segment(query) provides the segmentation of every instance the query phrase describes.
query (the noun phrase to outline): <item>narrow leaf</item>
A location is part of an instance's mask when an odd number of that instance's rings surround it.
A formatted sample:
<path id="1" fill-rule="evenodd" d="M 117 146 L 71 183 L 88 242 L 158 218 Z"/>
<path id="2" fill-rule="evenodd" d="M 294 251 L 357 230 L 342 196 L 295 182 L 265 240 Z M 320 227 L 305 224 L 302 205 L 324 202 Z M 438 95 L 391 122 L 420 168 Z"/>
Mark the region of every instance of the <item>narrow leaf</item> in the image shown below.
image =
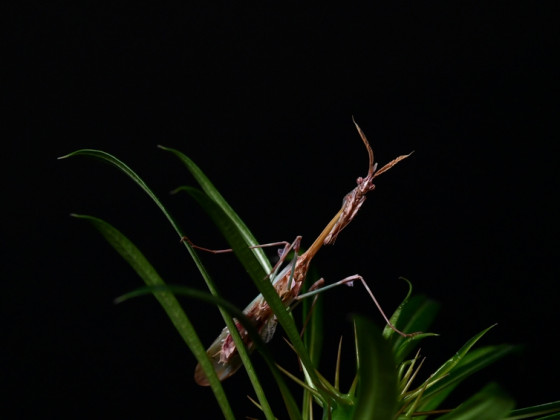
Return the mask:
<path id="1" fill-rule="evenodd" d="M 560 414 L 552 414 L 555 413 L 560 413 L 560 401 L 553 402 L 539 405 L 515 410 L 510 413 L 508 420 L 518 420 L 532 418 L 536 418 L 536 416 L 547 416 L 545 417 L 539 417 L 539 420 L 547 420 L 558 419 L 560 418 Z"/>
<path id="2" fill-rule="evenodd" d="M 373 323 L 363 317 L 355 316 L 354 321 L 357 340 L 359 385 L 356 394 L 356 405 L 354 419 L 392 419 L 395 413 L 397 401 L 397 372 L 389 343 L 382 337 L 381 333 Z"/>
<path id="3" fill-rule="evenodd" d="M 175 327 L 197 360 L 203 367 L 209 379 L 212 390 L 225 417 L 229 419 L 235 419 L 232 412 L 223 389 L 206 354 L 206 351 L 189 319 L 172 293 L 164 291 L 160 291 L 153 294 L 162 306 Z M 148 286 L 162 286 L 166 284 L 153 267 L 139 250 L 123 235 L 116 229 L 102 220 L 91 216 L 83 215 L 72 215 L 75 217 L 89 221 L 104 237 L 109 243 L 131 266 Z"/>
<path id="4" fill-rule="evenodd" d="M 497 420 L 506 418 L 514 406 L 514 402 L 500 387 L 495 384 L 489 384 L 476 394 L 463 403 L 456 409 L 451 412 L 438 418 L 441 420 Z"/>
<path id="5" fill-rule="evenodd" d="M 285 382 L 267 346 L 264 342 L 253 324 L 240 309 L 226 300 L 198 290 L 183 286 L 165 285 L 159 285 L 140 288 L 125 294 L 115 300 L 118 304 L 128 299 L 141 296 L 148 294 L 156 294 L 160 292 L 168 292 L 174 295 L 180 295 L 215 305 L 219 306 L 240 322 L 247 331 L 254 343 L 256 348 L 263 357 L 278 384 L 290 418 L 296 420 L 301 418 L 301 414 L 294 399 Z"/>
<path id="6" fill-rule="evenodd" d="M 246 240 L 248 229 L 244 233 L 239 225 L 232 220 L 224 210 L 224 209 L 203 192 L 193 187 L 180 187 L 175 191 L 185 191 L 192 197 L 193 197 L 200 206 L 207 214 L 218 228 L 233 250 L 234 253 L 241 263 L 253 281 L 258 281 L 268 276 L 269 272 L 264 270 L 254 252 Z"/>
<path id="7" fill-rule="evenodd" d="M 465 343 L 457 353 L 446 362 L 434 373 L 433 378 L 436 379 L 444 376 L 448 374 L 465 356 L 476 343 L 479 339 L 489 331 L 494 326 L 491 326 L 477 334 Z"/>
<path id="8" fill-rule="evenodd" d="M 168 151 L 176 155 L 182 161 L 198 183 L 204 192 L 218 205 L 237 228 L 238 232 L 243 236 L 246 247 L 260 245 L 245 224 L 223 197 L 208 178 L 192 160 L 180 151 L 162 146 L 158 146 L 163 150 Z M 258 260 L 265 273 L 269 273 L 272 269 L 268 260 L 263 250 L 259 248 L 254 248 L 252 252 Z"/>
<path id="9" fill-rule="evenodd" d="M 319 391 L 323 391 L 307 350 L 300 336 L 292 316 L 284 306 L 276 291 L 268 279 L 264 277 L 262 278 L 252 278 L 258 289 L 270 306 L 301 360 L 306 372 Z M 237 231 L 243 235 L 245 242 L 245 247 L 259 245 L 247 227 L 209 180 L 195 164 L 192 160 L 177 150 L 159 146 L 162 149 L 173 153 L 186 165 L 188 169 L 195 178 L 203 190 L 224 212 L 228 216 L 225 223 L 232 223 L 237 227 Z M 252 250 L 259 260 L 261 265 L 268 275 L 272 269 L 263 251 L 259 247 Z"/>
<path id="10" fill-rule="evenodd" d="M 141 178 L 127 165 L 115 157 L 105 152 L 92 149 L 81 149 L 60 158 L 66 158 L 74 156 L 87 156 L 100 159 L 116 167 L 128 176 L 139 186 L 145 191 L 147 195 L 151 198 L 164 214 L 173 227 L 181 239 L 183 235 L 178 225 L 166 209 L 158 198 Z M 219 310 L 226 324 L 239 351 L 240 356 L 244 364 L 247 368 L 247 372 L 267 418 L 272 418 L 273 416 L 261 386 L 250 365 L 249 355 L 242 344 L 242 340 L 233 321 L 226 312 L 221 309 Z M 205 269 L 193 248 L 187 242 L 183 242 L 205 281 L 208 288 L 213 295 L 218 296 L 218 292 L 212 280 Z"/>
<path id="11" fill-rule="evenodd" d="M 448 374 L 425 392 L 422 397 L 421 411 L 436 410 L 449 394 L 462 382 L 470 376 L 516 350 L 519 347 L 508 345 L 500 345 L 496 346 L 488 346 L 470 351 Z"/>
<path id="12" fill-rule="evenodd" d="M 87 156 L 99 159 L 116 167 L 133 180 L 137 185 L 141 187 L 144 191 L 154 202 L 157 205 L 176 231 L 180 238 L 183 236 L 178 225 L 168 212 L 161 202 L 144 181 L 127 165 L 112 155 L 101 150 L 89 149 L 81 149 L 59 158 L 59 159 L 63 159 L 76 156 Z"/>

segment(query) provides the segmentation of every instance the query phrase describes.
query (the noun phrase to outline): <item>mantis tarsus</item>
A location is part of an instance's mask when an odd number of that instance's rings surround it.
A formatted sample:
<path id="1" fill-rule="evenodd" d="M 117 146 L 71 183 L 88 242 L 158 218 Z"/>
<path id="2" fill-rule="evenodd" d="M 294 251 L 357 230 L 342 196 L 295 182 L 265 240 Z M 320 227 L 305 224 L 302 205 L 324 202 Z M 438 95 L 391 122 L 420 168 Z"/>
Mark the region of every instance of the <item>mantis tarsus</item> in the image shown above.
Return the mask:
<path id="1" fill-rule="evenodd" d="M 313 243 L 302 255 L 297 256 L 302 236 L 297 237 L 292 244 L 286 243 L 268 244 L 273 245 L 285 244 L 280 259 L 269 276 L 272 280 L 273 285 L 283 303 L 287 306 L 304 297 L 317 293 L 317 290 L 300 295 L 300 291 L 309 268 L 311 260 L 323 245 L 333 244 L 341 231 L 351 222 L 366 199 L 367 193 L 375 189 L 374 179 L 410 155 L 401 155 L 377 170 L 377 165 L 374 161 L 374 154 L 364 134 L 355 121 L 353 121 L 369 154 L 369 168 L 366 176 L 357 178 L 357 186 L 344 197 L 342 206 Z M 226 327 L 208 349 L 207 354 L 211 360 L 219 379 L 223 380 L 234 374 L 241 365 L 237 350 L 227 327 Z M 263 296 L 259 294 L 243 311 L 246 316 L 254 322 L 255 327 L 265 342 L 270 341 L 276 329 L 276 320 L 273 312 Z M 388 319 L 363 278 L 357 274 L 341 280 L 328 288 L 341 284 L 347 284 L 351 285 L 353 281 L 360 280 L 368 292 L 387 323 L 393 330 L 405 337 L 414 334 L 406 334 L 398 330 Z M 195 369 L 194 379 L 200 385 L 205 386 L 209 385 L 207 378 L 201 367 L 197 365 Z M 236 325 L 244 342 L 249 348 L 253 348 L 253 343 L 246 330 L 236 320 Z M 279 268 L 291 250 L 295 251 L 296 258 L 280 271 Z M 312 288 L 317 289 L 324 283 L 321 278 Z M 204 248 L 197 247 L 201 249 L 210 251 Z"/>

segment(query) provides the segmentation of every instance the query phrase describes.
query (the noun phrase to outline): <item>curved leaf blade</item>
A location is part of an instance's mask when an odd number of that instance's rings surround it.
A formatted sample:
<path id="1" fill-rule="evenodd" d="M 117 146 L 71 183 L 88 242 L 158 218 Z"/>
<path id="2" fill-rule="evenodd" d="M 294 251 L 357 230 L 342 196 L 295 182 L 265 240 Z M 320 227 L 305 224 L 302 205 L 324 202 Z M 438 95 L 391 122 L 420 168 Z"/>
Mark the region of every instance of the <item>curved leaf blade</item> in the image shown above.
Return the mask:
<path id="1" fill-rule="evenodd" d="M 92 149 L 80 149 L 64 156 L 58 158 L 63 159 L 76 156 L 87 156 L 99 159 L 112 165 L 119 169 L 136 183 L 154 202 L 157 205 L 176 231 L 180 238 L 183 236 L 178 225 L 166 209 L 158 198 L 143 180 L 140 176 L 139 176 L 126 164 L 109 153 L 100 150 Z"/>
<path id="2" fill-rule="evenodd" d="M 514 402 L 498 385 L 491 383 L 463 403 L 451 413 L 439 417 L 440 420 L 497 420 L 506 418 L 514 406 Z"/>
<path id="3" fill-rule="evenodd" d="M 276 291 L 266 276 L 273 270 L 261 248 L 253 248 L 252 251 L 265 271 L 266 275 L 260 278 L 257 275 L 253 280 L 258 289 L 270 306 L 284 330 L 312 381 L 321 393 L 322 391 L 321 382 L 316 374 L 308 352 L 300 336 L 292 316 L 284 306 Z M 247 227 L 196 164 L 189 158 L 179 151 L 170 148 L 159 146 L 161 149 L 172 152 L 186 165 L 188 169 L 195 178 L 205 193 L 224 211 L 230 221 L 223 222 L 234 226 L 244 239 L 244 247 L 259 245 L 256 240 Z M 188 189 L 190 193 L 194 190 Z"/>
<path id="4" fill-rule="evenodd" d="M 411 332 L 422 331 L 426 331 L 432 323 L 440 307 L 438 303 L 421 295 L 417 295 L 408 300 L 403 301 L 396 312 L 391 319 L 391 322 L 403 331 Z M 423 333 L 413 337 L 406 338 L 396 334 L 391 334 L 395 331 L 389 328 L 393 350 L 397 364 L 402 363 L 405 358 L 417 347 L 422 339 L 429 336 L 437 336 L 437 334 L 431 333 Z M 384 334 L 387 338 L 387 332 L 388 327 L 385 327 Z"/>
<path id="5" fill-rule="evenodd" d="M 442 365 L 434 374 L 432 379 L 438 379 L 448 375 L 451 370 L 460 363 L 467 354 L 480 338 L 488 332 L 488 331 L 495 326 L 493 325 L 484 330 L 477 334 L 466 342 L 457 353 Z"/>
<path id="6" fill-rule="evenodd" d="M 422 403 L 420 406 L 422 411 L 428 411 L 437 409 L 440 405 L 455 388 L 462 382 L 470 376 L 516 350 L 517 346 L 507 345 L 498 345 L 496 346 L 488 346 L 470 351 L 447 375 L 436 383 L 425 392 L 422 397 Z"/>
<path id="7" fill-rule="evenodd" d="M 521 409 L 517 409 L 511 412 L 507 420 L 519 420 L 523 419 L 534 418 L 537 416 L 546 416 L 544 417 L 538 417 L 538 420 L 547 420 L 558 419 L 560 418 L 560 414 L 552 414 L 560 412 L 560 401 L 556 401 L 554 402 L 548 403 L 530 407 L 526 407 Z"/>
<path id="8" fill-rule="evenodd" d="M 188 157 L 178 150 L 161 146 L 157 146 L 163 150 L 171 152 L 181 160 L 206 194 L 212 200 L 222 209 L 224 213 L 235 227 L 244 240 L 246 248 L 260 244 L 256 239 L 245 224 L 208 178 L 196 164 Z M 263 250 L 259 248 L 255 248 L 251 250 L 266 275 L 273 269 L 272 268 Z"/>
<path id="9" fill-rule="evenodd" d="M 301 419 L 301 414 L 293 397 L 284 379 L 275 363 L 270 351 L 251 321 L 240 309 L 223 298 L 214 296 L 208 293 L 195 289 L 184 286 L 166 285 L 156 285 L 140 288 L 125 294 L 115 300 L 118 303 L 122 302 L 129 299 L 150 294 L 155 294 L 159 292 L 168 292 L 174 295 L 180 295 L 218 306 L 227 311 L 232 317 L 236 317 L 246 330 L 251 337 L 254 343 L 256 348 L 263 357 L 278 384 L 291 420 Z M 246 368 L 252 368 L 252 366 Z"/>
<path id="10" fill-rule="evenodd" d="M 354 319 L 355 325 L 357 346 L 359 383 L 356 393 L 356 406 L 353 418 L 362 419 L 393 419 L 397 405 L 397 371 L 389 343 L 383 338 L 381 333 L 372 322 L 357 315 Z"/>
<path id="11" fill-rule="evenodd" d="M 246 241 L 246 237 L 239 228 L 239 227 L 227 214 L 224 209 L 203 192 L 193 187 L 180 187 L 175 191 L 186 191 L 199 205 L 207 214 L 218 228 L 253 281 L 258 281 L 268 276 L 269 272 L 264 271 L 250 246 Z"/>
<path id="12" fill-rule="evenodd" d="M 147 195 L 151 198 L 164 214 L 180 238 L 184 237 L 178 225 L 155 194 L 150 189 L 140 176 L 139 176 L 127 165 L 112 155 L 103 151 L 92 149 L 82 149 L 58 158 L 62 159 L 75 156 L 87 156 L 97 158 L 114 166 L 123 172 L 145 191 Z M 239 349 L 239 353 L 242 360 L 247 369 L 248 374 L 256 394 L 267 418 L 274 418 L 261 385 L 251 366 L 248 352 L 242 344 L 242 340 L 231 317 L 223 310 L 219 308 L 221 315 L 230 331 L 233 339 Z M 212 294 L 218 297 L 218 291 L 195 251 L 187 242 L 183 242 L 193 260 L 205 281 L 206 284 Z"/>
<path id="13" fill-rule="evenodd" d="M 191 322 L 172 293 L 165 290 L 153 293 L 167 314 L 173 324 L 197 360 L 203 367 L 209 379 L 210 385 L 225 417 L 229 419 L 235 419 L 232 411 L 220 381 L 219 381 L 207 356 L 205 348 L 202 344 Z M 136 246 L 125 237 L 122 233 L 106 222 L 98 218 L 86 215 L 74 215 L 74 217 L 88 221 L 96 228 L 109 243 L 129 264 L 148 286 L 166 286 L 164 281 Z"/>

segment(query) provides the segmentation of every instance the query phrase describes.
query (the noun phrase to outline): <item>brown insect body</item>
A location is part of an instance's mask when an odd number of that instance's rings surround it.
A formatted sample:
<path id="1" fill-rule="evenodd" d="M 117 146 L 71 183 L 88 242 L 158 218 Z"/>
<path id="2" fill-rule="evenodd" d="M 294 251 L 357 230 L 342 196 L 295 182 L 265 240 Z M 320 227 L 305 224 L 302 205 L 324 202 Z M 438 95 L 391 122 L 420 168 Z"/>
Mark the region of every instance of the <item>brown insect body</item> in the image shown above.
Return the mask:
<path id="1" fill-rule="evenodd" d="M 297 299 L 309 268 L 311 260 L 323 245 L 334 243 L 338 235 L 353 219 L 366 199 L 366 194 L 376 188 L 372 180 L 410 155 L 401 155 L 376 172 L 377 165 L 374 161 L 373 152 L 364 134 L 358 125 L 354 123 L 368 151 L 369 157 L 369 170 L 365 178 L 358 178 L 356 187 L 344 197 L 342 206 L 305 253 L 297 257 L 295 263 L 290 263 L 275 276 L 272 281 L 275 289 L 285 305 L 289 306 Z M 234 374 L 242 364 L 235 345 L 227 326 L 208 349 L 207 353 L 212 362 L 219 379 L 223 380 Z M 243 311 L 248 318 L 254 321 L 255 327 L 265 342 L 270 341 L 276 329 L 276 318 L 270 307 L 262 295 L 258 295 Z M 209 385 L 207 377 L 199 364 L 196 365 L 194 379 L 200 385 L 205 386 Z M 238 329 L 245 345 L 252 351 L 254 344 L 246 330 L 235 320 Z M 297 250 L 302 237 L 298 236 L 294 242 L 289 248 Z"/>

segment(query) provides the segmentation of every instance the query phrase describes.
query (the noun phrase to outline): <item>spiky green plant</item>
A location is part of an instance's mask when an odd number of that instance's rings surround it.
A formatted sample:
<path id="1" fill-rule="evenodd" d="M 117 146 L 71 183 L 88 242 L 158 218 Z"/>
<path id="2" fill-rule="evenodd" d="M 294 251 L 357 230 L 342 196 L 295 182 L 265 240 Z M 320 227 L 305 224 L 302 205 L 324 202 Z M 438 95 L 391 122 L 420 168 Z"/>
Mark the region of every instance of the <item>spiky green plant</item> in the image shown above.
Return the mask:
<path id="1" fill-rule="evenodd" d="M 209 293 L 182 286 L 168 286 L 136 246 L 107 222 L 91 216 L 73 215 L 91 223 L 142 278 L 146 286 L 121 297 L 118 301 L 145 294 L 153 294 L 160 303 L 181 336 L 206 373 L 211 388 L 226 420 L 235 418 L 227 397 L 192 323 L 175 296 L 183 295 L 217 305 L 231 333 L 246 371 L 251 381 L 258 405 L 266 418 L 312 419 L 319 406 L 323 419 L 376 419 L 439 418 L 444 420 L 553 418 L 560 409 L 558 402 L 513 411 L 514 403 L 496 384 L 489 384 L 454 409 L 441 409 L 445 399 L 456 386 L 469 376 L 513 351 L 515 347 L 508 345 L 473 347 L 491 327 L 471 338 L 442 366 L 422 381 L 422 357 L 416 349 L 421 340 L 434 334 L 421 334 L 405 339 L 387 327 L 382 331 L 364 317 L 354 317 L 356 371 L 354 380 L 348 390 L 342 390 L 339 383 L 340 347 L 334 383 L 330 383 L 317 369 L 322 339 L 320 314 L 315 310 L 302 338 L 290 308 L 285 308 L 267 277 L 271 267 L 262 250 L 253 246 L 258 244 L 253 235 L 205 175 L 187 156 L 176 150 L 160 147 L 180 158 L 201 188 L 180 187 L 196 200 L 218 227 L 259 290 L 272 308 L 303 368 L 303 377 L 277 365 L 250 322 L 240 310 L 219 296 L 216 288 L 196 252 L 187 241 L 182 241 L 206 283 Z M 427 331 L 436 314 L 438 304 L 422 296 L 410 297 L 410 282 L 409 294 L 390 319 L 393 324 L 404 331 Z M 287 413 L 273 413 L 265 392 L 237 329 L 233 317 L 239 320 L 251 335 L 257 350 L 264 357 L 281 393 Z M 140 186 L 162 211 L 181 239 L 184 235 L 173 218 L 146 184 L 133 170 L 112 155 L 99 150 L 83 149 L 62 157 L 87 156 L 101 159 L 114 165 Z M 298 383 L 303 390 L 301 408 L 286 384 L 286 377 Z M 309 313 L 309 307 L 302 312 Z"/>

